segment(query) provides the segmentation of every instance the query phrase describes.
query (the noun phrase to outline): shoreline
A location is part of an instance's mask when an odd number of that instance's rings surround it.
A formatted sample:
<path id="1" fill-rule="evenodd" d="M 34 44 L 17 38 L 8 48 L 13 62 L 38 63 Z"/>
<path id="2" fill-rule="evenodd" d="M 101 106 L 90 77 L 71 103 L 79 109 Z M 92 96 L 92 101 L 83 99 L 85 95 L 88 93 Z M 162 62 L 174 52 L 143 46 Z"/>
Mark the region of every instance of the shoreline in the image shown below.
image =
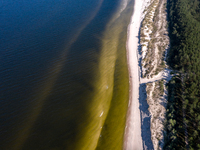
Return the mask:
<path id="1" fill-rule="evenodd" d="M 126 45 L 127 53 L 127 59 L 129 75 L 129 101 L 127 114 L 126 121 L 126 125 L 124 137 L 124 144 L 123 149 L 126 150 L 142 150 L 143 148 L 141 132 L 141 121 L 139 105 L 139 92 L 140 74 L 139 76 L 140 71 L 138 59 L 138 55 L 139 37 L 139 31 L 141 22 L 142 12 L 142 7 L 143 1 L 135 0 L 134 5 L 133 14 L 132 14 L 128 28 L 127 35 L 127 41 Z"/>

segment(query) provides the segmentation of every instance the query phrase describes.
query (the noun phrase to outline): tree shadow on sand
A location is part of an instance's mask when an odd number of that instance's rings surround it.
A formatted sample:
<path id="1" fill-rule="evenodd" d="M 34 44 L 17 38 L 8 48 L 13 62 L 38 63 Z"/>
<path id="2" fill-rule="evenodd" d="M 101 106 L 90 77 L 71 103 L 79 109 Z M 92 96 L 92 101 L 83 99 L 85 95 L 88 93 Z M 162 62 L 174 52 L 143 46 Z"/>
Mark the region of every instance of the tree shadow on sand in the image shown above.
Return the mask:
<path id="1" fill-rule="evenodd" d="M 146 92 L 146 84 L 140 84 L 139 91 L 139 104 L 140 104 L 139 106 L 141 118 L 141 133 L 143 144 L 143 150 L 151 150 L 155 149 L 153 148 L 153 144 L 151 139 L 150 122 L 150 114 L 148 108 L 149 106 L 146 100 L 147 97 Z"/>

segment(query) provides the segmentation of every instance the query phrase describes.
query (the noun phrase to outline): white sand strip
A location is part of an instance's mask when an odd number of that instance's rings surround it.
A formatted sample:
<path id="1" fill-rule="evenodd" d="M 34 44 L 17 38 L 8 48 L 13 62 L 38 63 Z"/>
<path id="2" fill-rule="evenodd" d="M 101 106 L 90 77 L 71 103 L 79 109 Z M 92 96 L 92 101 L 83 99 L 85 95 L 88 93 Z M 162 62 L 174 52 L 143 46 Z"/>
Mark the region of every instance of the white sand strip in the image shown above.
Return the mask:
<path id="1" fill-rule="evenodd" d="M 127 49 L 127 55 L 129 68 L 130 80 L 130 89 L 129 106 L 127 115 L 127 119 L 125 132 L 124 145 L 124 150 L 142 150 L 143 148 L 142 144 L 141 127 L 141 122 L 139 104 L 139 83 L 140 77 L 139 73 L 138 54 L 138 44 L 139 38 L 138 40 L 139 31 L 141 20 L 142 10 L 143 0 L 135 0 L 134 10 L 128 30 Z"/>

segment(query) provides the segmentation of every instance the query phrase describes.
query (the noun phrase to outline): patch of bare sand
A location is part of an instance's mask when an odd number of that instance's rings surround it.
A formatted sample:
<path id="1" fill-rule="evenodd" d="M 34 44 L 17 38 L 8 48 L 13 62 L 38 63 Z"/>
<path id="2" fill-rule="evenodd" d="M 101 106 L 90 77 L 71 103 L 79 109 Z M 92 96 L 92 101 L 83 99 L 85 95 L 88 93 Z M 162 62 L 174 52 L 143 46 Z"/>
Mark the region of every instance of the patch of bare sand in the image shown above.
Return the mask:
<path id="1" fill-rule="evenodd" d="M 145 0 L 135 0 L 134 10 L 128 29 L 127 50 L 127 54 L 129 70 L 130 80 L 130 91 L 129 104 L 128 108 L 126 126 L 124 140 L 124 150 L 142 150 L 143 148 L 141 133 L 141 122 L 139 104 L 139 91 L 140 75 L 138 60 L 138 56 L 139 38 L 138 38 L 141 21 L 142 13 L 144 8 L 144 4 Z"/>

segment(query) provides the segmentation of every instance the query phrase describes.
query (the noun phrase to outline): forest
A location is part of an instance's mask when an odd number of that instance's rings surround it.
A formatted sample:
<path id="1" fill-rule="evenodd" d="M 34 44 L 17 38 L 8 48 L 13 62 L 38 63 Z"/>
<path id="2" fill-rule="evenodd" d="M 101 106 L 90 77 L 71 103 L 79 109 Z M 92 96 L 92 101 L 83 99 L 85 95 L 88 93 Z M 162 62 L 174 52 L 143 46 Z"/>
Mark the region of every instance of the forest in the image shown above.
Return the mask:
<path id="1" fill-rule="evenodd" d="M 179 149 L 183 150 L 186 149 L 195 150 L 200 149 L 200 137 L 199 139 L 200 131 L 200 0 L 168 0 L 167 8 L 168 12 L 168 23 L 170 42 L 170 48 L 168 56 L 168 63 L 170 67 L 174 70 L 174 76 L 168 84 L 168 100 L 166 116 L 165 127 L 166 128 L 165 133 L 164 149 L 174 149 L 178 150 Z"/>

